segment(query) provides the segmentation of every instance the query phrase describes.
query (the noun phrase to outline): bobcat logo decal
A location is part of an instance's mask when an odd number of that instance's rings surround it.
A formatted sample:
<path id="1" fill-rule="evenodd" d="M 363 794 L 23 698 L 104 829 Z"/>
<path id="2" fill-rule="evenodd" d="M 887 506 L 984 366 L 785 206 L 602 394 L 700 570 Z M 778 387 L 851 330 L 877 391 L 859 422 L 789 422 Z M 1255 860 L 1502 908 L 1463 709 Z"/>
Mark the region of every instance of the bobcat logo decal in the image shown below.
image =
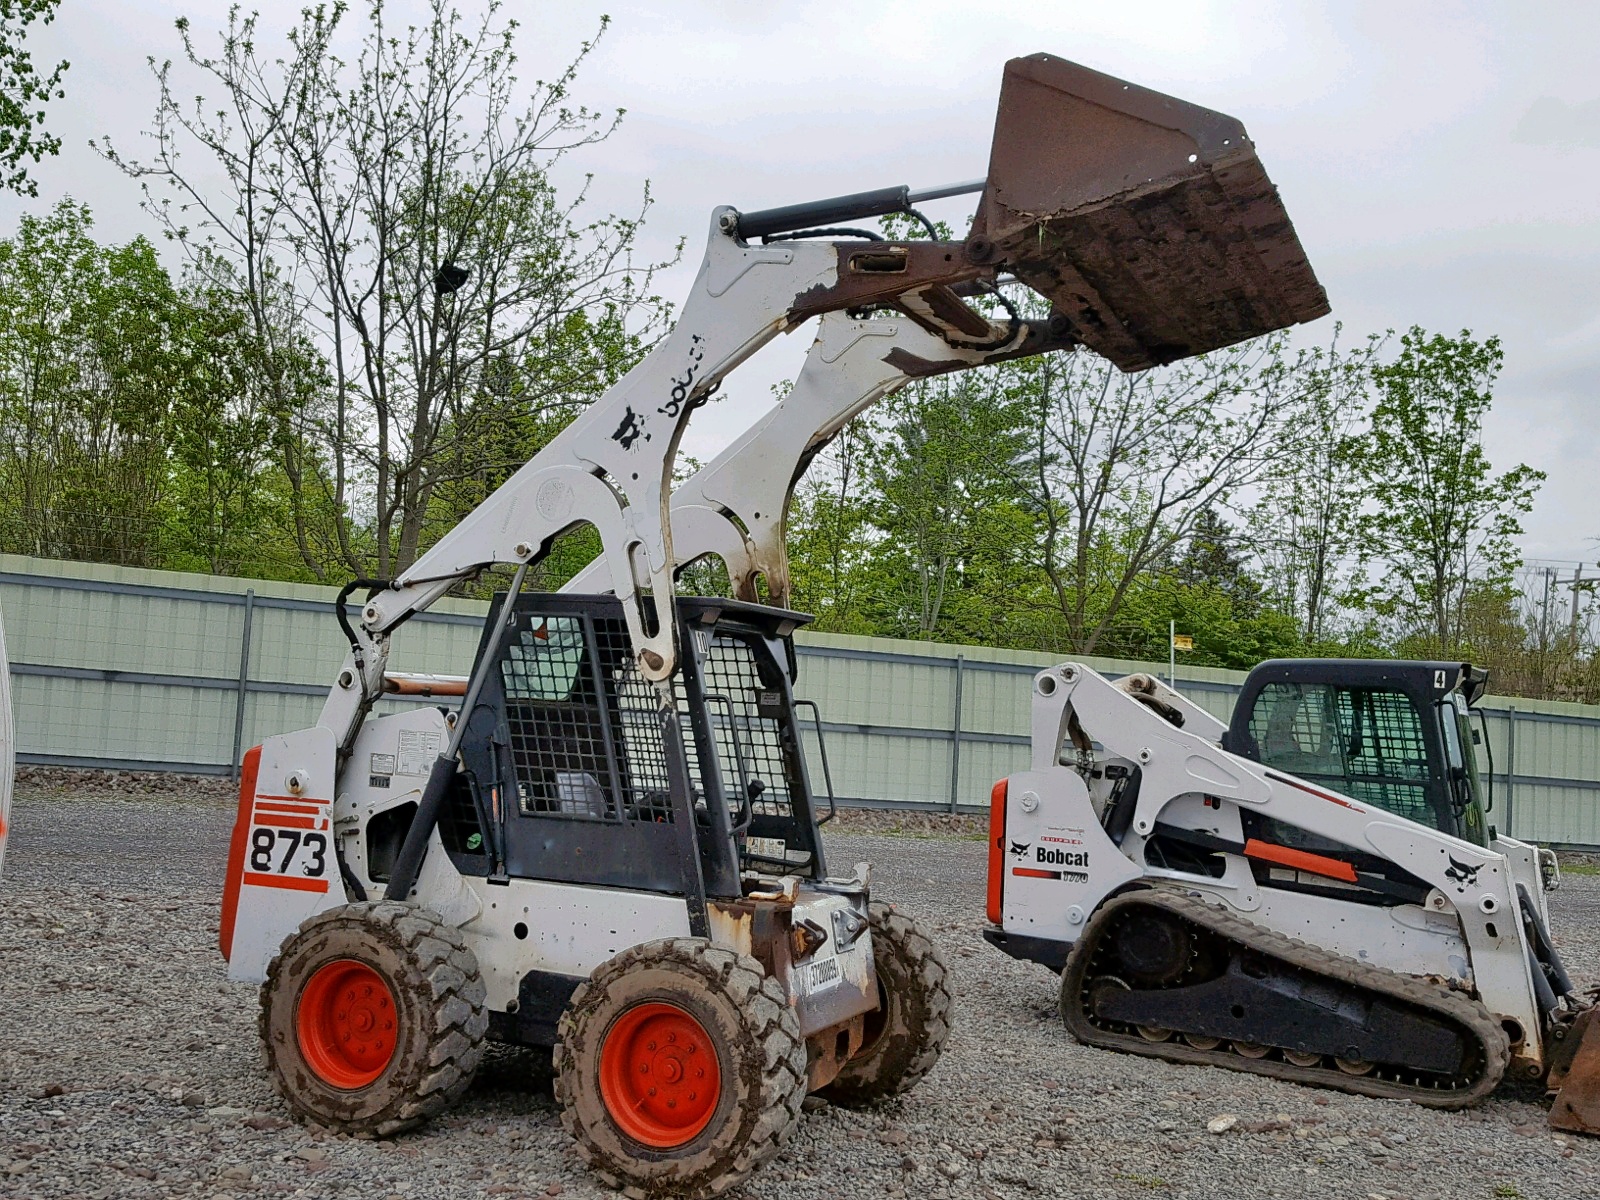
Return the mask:
<path id="1" fill-rule="evenodd" d="M 1473 886 L 1481 869 L 1481 865 L 1476 866 L 1463 863 L 1449 855 L 1450 865 L 1446 872 L 1447 877 L 1465 886 Z"/>
<path id="2" fill-rule="evenodd" d="M 1014 841 L 1010 841 L 1010 852 L 1012 856 L 1019 859 L 1024 857 L 1033 843 L 1021 843 Z"/>

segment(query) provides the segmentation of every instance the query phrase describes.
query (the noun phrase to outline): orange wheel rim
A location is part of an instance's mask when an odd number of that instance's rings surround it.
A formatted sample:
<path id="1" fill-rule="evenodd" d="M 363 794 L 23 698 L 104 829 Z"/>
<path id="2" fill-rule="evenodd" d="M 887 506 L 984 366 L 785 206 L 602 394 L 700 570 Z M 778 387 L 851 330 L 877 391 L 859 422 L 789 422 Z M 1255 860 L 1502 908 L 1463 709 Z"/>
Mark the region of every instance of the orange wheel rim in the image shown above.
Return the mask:
<path id="1" fill-rule="evenodd" d="M 707 1127 L 720 1101 L 720 1069 L 716 1049 L 701 1023 L 684 1010 L 670 1003 L 655 1002 L 637 1005 L 623 1013 L 607 1030 L 600 1052 L 599 1079 L 603 1102 L 619 1130 L 638 1143 L 655 1148 L 674 1148 L 690 1142 Z"/>
<path id="2" fill-rule="evenodd" d="M 297 1037 L 303 1060 L 322 1081 L 336 1088 L 355 1091 L 372 1083 L 386 1071 L 396 1049 L 398 1015 L 394 994 L 381 975 L 365 963 L 344 959 L 325 964 L 313 973 L 302 989 L 296 1013 Z"/>

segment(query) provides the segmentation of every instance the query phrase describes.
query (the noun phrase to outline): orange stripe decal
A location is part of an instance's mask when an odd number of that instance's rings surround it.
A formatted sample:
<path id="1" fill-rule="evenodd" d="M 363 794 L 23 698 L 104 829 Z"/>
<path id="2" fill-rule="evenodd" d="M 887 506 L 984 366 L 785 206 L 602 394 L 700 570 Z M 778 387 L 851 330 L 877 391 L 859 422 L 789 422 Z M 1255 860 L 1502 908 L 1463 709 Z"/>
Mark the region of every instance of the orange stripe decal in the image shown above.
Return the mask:
<path id="1" fill-rule="evenodd" d="M 323 810 L 326 806 L 319 804 L 290 804 L 281 802 L 263 801 L 257 801 L 256 810 L 284 813 L 307 815 L 315 815 Z"/>
<path id="2" fill-rule="evenodd" d="M 1269 770 L 1264 772 L 1269 779 L 1285 784 L 1329 802 L 1334 803 L 1358 813 L 1364 814 L 1365 810 L 1338 795 L 1314 787 L 1292 778 L 1284 776 Z"/>
<path id="3" fill-rule="evenodd" d="M 1061 879 L 1061 872 L 1033 868 L 1015 867 L 1011 870 L 1013 875 L 1032 878 L 1049 879 Z"/>
<path id="4" fill-rule="evenodd" d="M 258 812 L 254 821 L 255 826 L 290 829 L 300 829 L 311 830 L 319 827 L 319 823 L 310 817 L 273 814 L 262 814 Z"/>
<path id="5" fill-rule="evenodd" d="M 1283 866 L 1351 883 L 1357 883 L 1357 874 L 1354 866 L 1349 862 L 1306 851 L 1265 842 L 1252 838 L 1245 843 L 1244 852 L 1246 856 L 1274 863 Z"/>
<path id="6" fill-rule="evenodd" d="M 246 872 L 243 877 L 243 881 L 246 885 L 282 888 L 292 890 L 326 893 L 329 888 L 328 880 L 288 876 L 283 876 L 265 873 Z"/>

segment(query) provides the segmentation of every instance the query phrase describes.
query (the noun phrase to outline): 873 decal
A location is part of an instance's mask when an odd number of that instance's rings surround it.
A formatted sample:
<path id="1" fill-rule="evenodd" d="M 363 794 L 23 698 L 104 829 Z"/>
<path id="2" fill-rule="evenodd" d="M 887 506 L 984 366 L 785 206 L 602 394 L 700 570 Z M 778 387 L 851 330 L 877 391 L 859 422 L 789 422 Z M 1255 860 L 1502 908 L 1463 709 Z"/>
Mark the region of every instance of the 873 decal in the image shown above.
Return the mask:
<path id="1" fill-rule="evenodd" d="M 322 802 L 294 797 L 258 796 L 255 802 L 245 860 L 246 882 L 258 885 L 322 891 L 327 891 L 330 869 L 330 855 L 328 807 Z"/>
<path id="2" fill-rule="evenodd" d="M 321 832 L 303 832 L 293 829 L 275 829 L 257 826 L 252 831 L 248 862 L 250 871 L 258 873 L 293 874 L 310 878 L 320 878 L 327 873 L 327 837 Z"/>

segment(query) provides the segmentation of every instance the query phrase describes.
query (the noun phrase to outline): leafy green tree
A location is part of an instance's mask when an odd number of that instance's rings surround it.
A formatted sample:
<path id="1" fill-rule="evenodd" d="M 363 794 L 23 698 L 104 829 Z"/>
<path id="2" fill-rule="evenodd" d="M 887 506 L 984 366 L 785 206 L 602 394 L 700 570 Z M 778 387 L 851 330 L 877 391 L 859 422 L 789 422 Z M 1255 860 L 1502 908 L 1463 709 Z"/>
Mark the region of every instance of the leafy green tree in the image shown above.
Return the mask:
<path id="1" fill-rule="evenodd" d="M 817 616 L 816 628 L 826 631 L 868 635 L 885 633 L 871 599 L 883 590 L 876 582 L 876 544 L 880 537 L 870 523 L 867 498 L 870 493 L 865 479 L 871 434 L 864 417 L 851 422 L 822 454 L 818 455 L 795 489 L 788 516 L 788 545 L 794 605 Z"/>
<path id="2" fill-rule="evenodd" d="M 1360 539 L 1358 520 L 1364 497 L 1359 435 L 1371 411 L 1371 372 L 1385 339 L 1375 334 L 1351 349 L 1341 345 L 1342 327 L 1336 326 L 1330 346 L 1313 348 L 1304 366 L 1305 419 L 1285 431 L 1285 441 L 1259 485 L 1260 497 L 1247 514 L 1250 540 L 1263 569 L 1265 590 L 1272 603 L 1295 617 L 1308 646 L 1330 639 L 1349 586 Z"/>
<path id="3" fill-rule="evenodd" d="M 1371 370 L 1377 399 L 1369 428 L 1355 449 L 1369 503 L 1359 520 L 1366 576 L 1357 593 L 1361 601 L 1403 636 L 1422 633 L 1432 654 L 1452 654 L 1461 642 L 1468 600 L 1474 588 L 1509 584 L 1521 559 L 1515 539 L 1522 532 L 1519 517 L 1529 511 L 1544 474 L 1522 463 L 1496 476 L 1483 444 L 1482 424 L 1504 356 L 1497 337 L 1478 340 L 1465 330 L 1454 339 L 1414 327 L 1402 337 L 1396 359 Z"/>
<path id="4" fill-rule="evenodd" d="M 1030 413 L 1031 473 L 1025 486 L 1044 533 L 1030 550 L 1052 593 L 1066 649 L 1081 653 L 1113 652 L 1125 604 L 1149 573 L 1161 570 L 1188 539 L 1200 514 L 1223 504 L 1267 475 L 1305 417 L 1308 355 L 1291 353 L 1284 336 L 1274 335 L 1160 369 L 1127 376 L 1090 353 L 1044 355 L 1000 368 L 1007 386 Z"/>
<path id="5" fill-rule="evenodd" d="M 1015 399 L 993 387 L 977 372 L 960 372 L 913 384 L 891 398 L 872 418 L 867 469 L 874 494 L 869 517 L 880 534 L 881 590 L 873 599 L 884 611 L 885 623 L 902 635 L 928 639 L 949 624 L 949 606 L 977 586 L 974 573 L 980 562 L 1004 557 L 994 551 L 1015 535 L 1017 523 L 1001 514 L 1017 500 L 1018 462 L 1028 451 L 1024 412 Z"/>
<path id="6" fill-rule="evenodd" d="M 1210 588 L 1226 597 L 1234 614 L 1241 617 L 1253 616 L 1262 606 L 1262 586 L 1250 573 L 1240 546 L 1239 534 L 1212 507 L 1199 511 L 1195 517 L 1183 558 L 1179 561 L 1176 573 L 1178 582 L 1185 586 Z"/>
<path id="7" fill-rule="evenodd" d="M 139 238 L 121 246 L 100 246 L 91 237 L 92 219 L 86 207 L 67 200 L 44 216 L 24 216 L 16 237 L 0 242 L 0 507 L 0 541 L 10 550 L 46 556 L 159 566 L 168 467 L 167 450 L 173 392 L 181 372 L 181 357 L 172 351 L 184 319 L 182 301 L 149 242 Z"/>
<path id="8" fill-rule="evenodd" d="M 106 157 L 147 184 L 147 206 L 170 235 L 195 253 L 230 263 L 272 380 L 293 379 L 295 368 L 272 364 L 310 336 L 328 366 L 329 386 L 282 447 L 303 556 L 320 571 L 390 576 L 407 565 L 491 485 L 648 347 L 669 309 L 651 290 L 654 267 L 633 257 L 649 191 L 633 216 L 589 214 L 584 190 L 562 197 L 549 179 L 551 167 L 610 135 L 620 119 L 574 103 L 573 88 L 592 41 L 549 81 L 526 86 L 515 75 L 514 29 L 493 2 L 469 22 L 446 0 L 429 0 L 423 21 L 395 29 L 384 0 L 372 0 L 358 19 L 342 3 L 306 9 L 280 54 L 261 52 L 255 18 L 232 11 L 215 56 L 200 49 L 186 19 L 178 24 L 189 82 L 175 83 L 170 64 L 158 65 L 153 158 L 136 162 L 104 144 Z M 316 513 L 334 515 L 332 562 L 307 521 Z M 360 49 L 347 60 L 334 49 L 359 22 Z"/>
<path id="9" fill-rule="evenodd" d="M 0 0 L 0 189 L 36 197 L 38 184 L 28 175 L 28 162 L 37 165 L 45 156 L 59 154 L 60 139 L 44 131 L 45 104 L 64 95 L 59 83 L 70 65 L 63 60 L 47 75 L 40 73 L 24 44 L 30 26 L 50 24 L 61 0 Z"/>

